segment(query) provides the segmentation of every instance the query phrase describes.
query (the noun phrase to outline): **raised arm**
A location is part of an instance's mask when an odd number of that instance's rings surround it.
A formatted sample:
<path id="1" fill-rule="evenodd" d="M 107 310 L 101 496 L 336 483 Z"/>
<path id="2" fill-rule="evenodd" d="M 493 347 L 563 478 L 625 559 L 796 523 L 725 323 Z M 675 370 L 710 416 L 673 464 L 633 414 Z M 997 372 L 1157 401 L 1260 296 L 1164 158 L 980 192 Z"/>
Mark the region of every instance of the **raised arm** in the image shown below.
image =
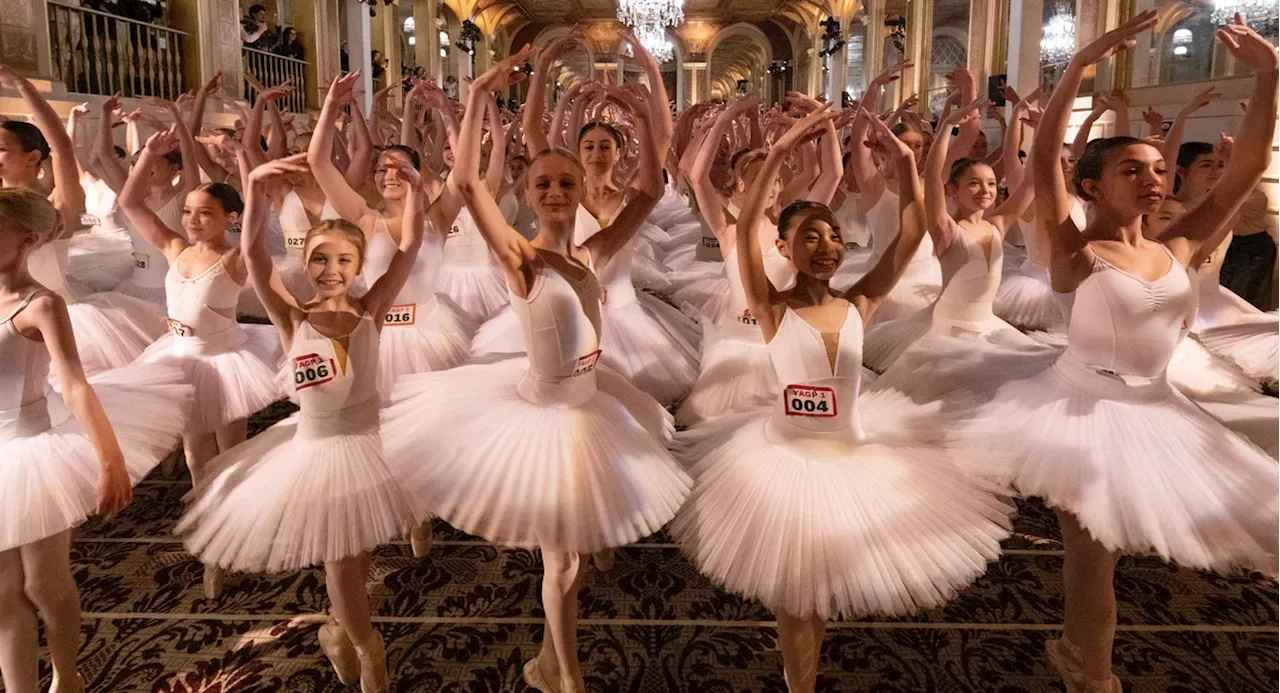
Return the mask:
<path id="1" fill-rule="evenodd" d="M 977 119 L 977 115 L 987 102 L 982 98 L 950 112 L 939 124 L 938 130 L 939 134 L 931 147 L 924 166 L 924 197 L 927 224 L 926 228 L 934 243 L 938 255 L 943 254 L 953 241 L 956 228 L 953 219 L 947 209 L 945 189 L 953 158 L 950 152 L 952 129 L 962 127 Z"/>
<path id="2" fill-rule="evenodd" d="M 1095 103 L 1093 108 L 1081 124 L 1071 145 L 1072 154 L 1077 161 L 1082 157 L 1088 143 L 1092 138 L 1091 134 L 1094 123 L 1109 110 L 1108 101 L 1102 94 L 1095 95 Z M 1054 94 L 1058 91 L 1055 87 Z"/>
<path id="3" fill-rule="evenodd" d="M 266 162 L 267 158 L 261 144 L 262 118 L 269 103 L 277 99 L 285 97 L 292 92 L 291 80 L 287 80 L 280 85 L 259 91 L 249 116 L 245 123 L 245 128 L 243 136 L 243 143 L 250 158 L 250 162 L 256 166 Z"/>
<path id="4" fill-rule="evenodd" d="M 206 104 L 209 96 L 217 93 L 221 86 L 222 74 L 220 70 L 207 82 L 197 90 L 188 122 L 188 126 L 193 133 L 199 133 L 203 126 Z"/>
<path id="5" fill-rule="evenodd" d="M 349 122 L 351 131 L 347 144 L 348 162 L 345 168 L 344 176 L 349 186 L 354 190 L 362 190 L 368 182 L 371 174 L 371 162 L 374 156 L 374 146 L 372 136 L 362 108 L 353 98 L 350 103 L 351 115 Z"/>
<path id="6" fill-rule="evenodd" d="M 175 102 L 151 97 L 144 99 L 145 103 L 157 109 L 164 110 L 173 122 L 171 129 L 177 137 L 178 147 L 182 158 L 181 187 L 179 194 L 184 195 L 199 186 L 201 182 L 199 173 L 200 169 L 196 150 L 198 146 L 178 106 Z"/>
<path id="7" fill-rule="evenodd" d="M 115 156 L 114 146 L 112 136 L 117 111 L 119 107 L 119 95 L 114 95 L 104 101 L 101 107 L 101 115 L 100 126 L 95 136 L 94 143 L 95 157 L 98 163 L 97 167 L 101 178 L 114 193 L 120 194 L 128 177 L 128 172 Z"/>
<path id="8" fill-rule="evenodd" d="M 570 127 L 568 119 L 570 110 L 574 110 L 579 117 L 585 105 L 585 100 L 578 98 L 582 95 L 583 87 L 588 83 L 576 82 L 561 95 L 556 105 L 547 134 L 548 146 L 563 147 L 565 138 L 565 128 Z"/>
<path id="9" fill-rule="evenodd" d="M 1246 25 L 1238 13 L 1234 22 L 1219 29 L 1216 36 L 1236 60 L 1250 67 L 1255 72 L 1255 84 L 1231 157 L 1220 179 L 1202 200 L 1172 224 L 1161 239 L 1185 266 L 1192 266 L 1197 255 L 1210 253 L 1223 240 L 1230 221 L 1257 185 L 1270 162 L 1270 149 L 1275 135 L 1277 114 L 1280 106 L 1277 101 L 1277 79 L 1280 74 L 1280 63 L 1276 48 Z"/>
<path id="10" fill-rule="evenodd" d="M 1174 183 L 1176 175 L 1176 167 L 1172 164 L 1177 161 L 1178 152 L 1183 141 L 1186 122 L 1190 115 L 1196 111 L 1206 106 L 1220 96 L 1212 86 L 1197 94 L 1185 105 L 1178 112 L 1165 138 L 1162 150 L 1167 166 L 1165 177 L 1165 190 L 1167 194 L 1171 194 L 1174 188 Z"/>
<path id="11" fill-rule="evenodd" d="M 306 154 L 298 154 L 257 166 L 246 177 L 246 201 L 241 233 L 241 251 L 250 281 L 256 294 L 279 333 L 282 344 L 287 349 L 291 346 L 298 326 L 305 317 L 305 313 L 298 305 L 295 298 L 284 286 L 267 251 L 268 219 L 271 208 L 270 189 L 288 174 L 307 171 Z M 248 164 L 248 160 L 241 149 L 238 153 L 238 159 Z"/>
<path id="12" fill-rule="evenodd" d="M 1065 138 L 1074 99 L 1079 90 L 1086 68 L 1116 52 L 1134 46 L 1134 36 L 1156 25 L 1157 14 L 1154 9 L 1139 14 L 1120 27 L 1103 35 L 1077 52 L 1067 66 L 1044 109 L 1039 126 L 1034 136 L 1031 154 L 1035 164 L 1032 169 L 1037 223 L 1045 225 L 1049 242 L 1048 252 L 1051 280 L 1054 290 L 1061 292 L 1072 292 L 1091 271 L 1094 256 L 1082 234 L 1083 230 L 1076 227 L 1069 214 L 1076 200 L 1069 190 L 1059 161 L 1061 144 Z"/>
<path id="13" fill-rule="evenodd" d="M 631 28 L 627 27 L 622 30 L 622 38 L 632 49 L 634 59 L 638 62 L 646 74 L 651 94 L 646 103 L 649 109 L 648 120 L 659 151 L 664 155 L 669 148 L 674 135 L 674 124 L 671 116 L 669 95 L 666 90 L 659 63 L 645 48 Z M 754 134 L 759 134 L 758 108 L 753 112 Z M 762 146 L 763 138 L 761 137 L 761 145 L 754 144 L 750 146 Z"/>
<path id="14" fill-rule="evenodd" d="M 1103 98 L 1109 102 L 1108 107 L 1115 113 L 1114 130 L 1114 136 L 1122 136 L 1127 137 L 1132 136 L 1132 128 L 1129 117 L 1128 106 L 1122 93 L 1118 92 L 1110 94 L 1104 94 Z"/>
<path id="15" fill-rule="evenodd" d="M 567 50 L 571 43 L 582 39 L 582 30 L 576 24 L 571 31 L 551 42 L 548 46 L 537 53 L 534 65 L 534 71 L 525 100 L 523 121 L 526 140 L 529 145 L 531 157 L 550 147 L 549 142 L 543 127 L 543 119 L 546 101 L 546 89 L 553 63 Z"/>
<path id="16" fill-rule="evenodd" d="M 505 156 L 505 140 L 502 119 L 495 99 L 491 96 L 486 101 L 486 111 L 488 119 L 491 144 L 487 162 L 485 181 L 491 193 L 497 200 L 501 195 L 501 190 L 504 178 Z"/>
<path id="17" fill-rule="evenodd" d="M 63 220 L 63 237 L 69 237 L 80 225 L 80 215 L 84 212 L 85 196 L 81 185 L 74 144 L 68 134 L 60 117 L 29 81 L 0 65 L 0 85 L 17 91 L 49 145 L 54 184 L 53 190 L 50 198 Z"/>
<path id="18" fill-rule="evenodd" d="M 376 214 L 357 191 L 352 188 L 333 162 L 332 157 L 337 118 L 342 104 L 349 100 L 355 82 L 359 77 L 359 71 L 355 71 L 334 79 L 327 95 L 307 153 L 307 163 L 315 179 L 334 208 L 342 218 L 362 226 L 366 218 Z"/>
<path id="19" fill-rule="evenodd" d="M 946 163 L 948 169 L 956 161 L 962 158 L 968 157 L 978 137 L 982 136 L 981 129 L 981 110 L 976 117 L 965 121 L 961 126 L 949 158 Z M 978 98 L 977 91 L 972 74 L 967 69 L 960 67 L 946 77 L 959 87 L 959 104 L 970 104 Z M 943 131 L 939 133 L 938 139 L 944 138 L 948 133 Z"/>
<path id="20" fill-rule="evenodd" d="M 748 109 L 756 107 L 756 99 L 744 98 L 731 104 L 717 116 L 708 133 L 702 142 L 690 172 L 690 183 L 699 209 L 705 222 L 716 237 L 721 239 L 722 244 L 726 243 L 726 239 L 721 238 L 726 228 L 724 217 L 722 211 L 723 197 L 712 181 L 711 172 L 721 143 L 732 122 Z"/>
<path id="21" fill-rule="evenodd" d="M 861 192 L 858 198 L 860 207 L 864 211 L 870 210 L 880 199 L 885 189 L 885 181 L 873 158 L 870 148 L 864 146 L 854 146 L 850 162 L 853 175 Z M 883 87 L 899 79 L 905 70 L 912 66 L 912 63 L 904 61 L 890 67 L 871 80 L 861 101 L 864 110 L 872 117 Z M 855 145 L 859 145 L 867 140 L 871 122 L 863 118 L 856 118 L 851 131 L 851 137 Z"/>
<path id="22" fill-rule="evenodd" d="M 833 120 L 827 120 L 822 127 L 819 148 L 821 172 L 811 184 L 807 192 L 801 195 L 804 199 L 829 206 L 844 176 L 841 141 Z M 811 108 L 815 110 L 823 110 L 823 104 L 806 96 L 812 101 Z"/>
<path id="23" fill-rule="evenodd" d="M 889 162 L 897 168 L 900 226 L 899 234 L 891 242 L 875 266 L 846 293 L 846 297 L 857 309 L 865 322 L 872 316 L 885 297 L 896 285 L 913 259 L 926 232 L 924 194 L 911 148 L 897 138 L 879 118 L 863 109 L 864 118 L 871 119 L 870 127 L 875 144 L 884 154 Z"/>
<path id="24" fill-rule="evenodd" d="M 137 232 L 149 243 L 161 251 L 171 264 L 188 244 L 178 232 L 167 227 L 147 204 L 148 184 L 152 170 L 158 160 L 178 148 L 177 124 L 167 130 L 156 133 L 147 142 L 138 161 L 131 171 L 118 199 L 118 203 Z"/>

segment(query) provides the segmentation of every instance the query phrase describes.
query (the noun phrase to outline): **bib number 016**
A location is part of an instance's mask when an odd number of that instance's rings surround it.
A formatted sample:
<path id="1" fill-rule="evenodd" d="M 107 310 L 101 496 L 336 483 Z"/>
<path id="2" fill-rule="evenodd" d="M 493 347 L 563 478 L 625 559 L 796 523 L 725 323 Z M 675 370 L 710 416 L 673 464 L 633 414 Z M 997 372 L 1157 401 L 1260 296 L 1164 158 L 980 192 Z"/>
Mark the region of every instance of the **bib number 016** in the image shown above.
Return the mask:
<path id="1" fill-rule="evenodd" d="M 384 325 L 389 326 L 408 326 L 416 324 L 416 303 L 410 303 L 408 304 L 399 304 L 391 306 L 386 313 L 384 321 Z"/>
<path id="2" fill-rule="evenodd" d="M 831 388 L 799 385 L 791 385 L 784 389 L 784 395 L 785 415 L 790 416 L 799 416 L 819 418 L 832 418 L 838 416 L 838 410 L 835 390 Z"/>

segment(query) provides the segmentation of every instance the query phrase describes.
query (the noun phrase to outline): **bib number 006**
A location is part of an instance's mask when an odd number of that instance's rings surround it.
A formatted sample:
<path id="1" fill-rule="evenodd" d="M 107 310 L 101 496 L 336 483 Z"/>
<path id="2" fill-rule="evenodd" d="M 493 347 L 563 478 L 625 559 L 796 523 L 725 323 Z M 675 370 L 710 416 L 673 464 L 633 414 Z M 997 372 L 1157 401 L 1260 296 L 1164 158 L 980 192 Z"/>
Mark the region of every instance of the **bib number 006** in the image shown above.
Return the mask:
<path id="1" fill-rule="evenodd" d="M 784 391 L 785 415 L 790 416 L 799 416 L 821 418 L 832 418 L 838 416 L 838 410 L 835 390 L 831 388 L 796 385 L 790 385 Z"/>
<path id="2" fill-rule="evenodd" d="M 294 362 L 294 375 L 295 389 L 299 390 L 317 386 L 333 380 L 335 365 L 331 359 L 327 360 L 318 354 L 313 354 L 295 357 Z"/>

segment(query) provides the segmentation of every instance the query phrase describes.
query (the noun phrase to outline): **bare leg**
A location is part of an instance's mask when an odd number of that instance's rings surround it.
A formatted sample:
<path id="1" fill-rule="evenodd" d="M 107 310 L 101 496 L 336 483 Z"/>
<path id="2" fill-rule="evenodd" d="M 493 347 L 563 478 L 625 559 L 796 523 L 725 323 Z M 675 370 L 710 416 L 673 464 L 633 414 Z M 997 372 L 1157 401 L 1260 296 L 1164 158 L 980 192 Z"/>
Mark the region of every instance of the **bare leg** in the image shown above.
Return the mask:
<path id="1" fill-rule="evenodd" d="M 355 647 L 360 663 L 362 692 L 367 693 L 385 693 L 388 688 L 388 676 L 382 639 L 372 625 L 366 583 L 371 557 L 367 552 L 361 555 L 325 563 L 326 587 L 331 603 L 331 611 Z"/>
<path id="2" fill-rule="evenodd" d="M 577 658 L 577 620 L 579 604 L 577 596 L 584 567 L 580 554 L 573 552 L 549 550 L 544 547 L 542 552 L 544 564 L 544 576 L 542 588 L 543 607 L 546 613 L 546 632 L 542 651 L 537 658 L 543 674 L 553 686 L 558 676 L 561 693 L 579 693 L 586 690 Z"/>
<path id="3" fill-rule="evenodd" d="M 205 479 L 208 462 L 214 458 L 218 452 L 217 435 L 212 433 L 194 435 L 183 435 L 183 444 L 186 461 L 194 486 L 198 487 Z"/>
<path id="4" fill-rule="evenodd" d="M 19 548 L 0 552 L 0 615 L 0 664 L 0 671 L 6 691 L 10 693 L 39 693 L 39 664 L 37 611 L 35 605 L 26 597 L 24 573 Z"/>
<path id="5" fill-rule="evenodd" d="M 218 429 L 215 434 L 218 453 L 225 452 L 247 440 L 247 419 L 240 419 Z"/>
<path id="6" fill-rule="evenodd" d="M 1109 690 L 1109 683 L 1113 675 L 1111 658 L 1117 618 L 1115 593 L 1113 584 L 1115 568 L 1119 555 L 1110 551 L 1092 537 L 1072 513 L 1059 510 L 1058 515 L 1064 542 L 1063 578 L 1065 597 L 1065 618 L 1064 639 L 1078 650 L 1082 672 L 1087 682 L 1107 685 L 1098 690 Z"/>
<path id="7" fill-rule="evenodd" d="M 777 615 L 780 647 L 783 655 L 784 668 L 790 693 L 814 693 L 822 638 L 825 632 L 825 622 L 815 617 L 798 617 L 779 611 Z"/>
<path id="8" fill-rule="evenodd" d="M 79 649 L 81 620 L 79 594 L 70 566 L 70 548 L 72 529 L 20 548 L 25 579 L 25 593 L 42 618 L 53 667 L 54 691 L 82 691 L 77 663 Z"/>

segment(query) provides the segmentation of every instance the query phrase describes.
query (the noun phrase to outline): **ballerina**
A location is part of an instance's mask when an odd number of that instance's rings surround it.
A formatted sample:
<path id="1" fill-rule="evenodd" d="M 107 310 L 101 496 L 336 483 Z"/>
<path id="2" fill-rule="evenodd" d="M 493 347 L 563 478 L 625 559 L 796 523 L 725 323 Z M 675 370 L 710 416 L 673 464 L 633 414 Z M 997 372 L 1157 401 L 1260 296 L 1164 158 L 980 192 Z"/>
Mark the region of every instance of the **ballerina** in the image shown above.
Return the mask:
<path id="1" fill-rule="evenodd" d="M 475 330 L 474 322 L 449 301 L 435 292 L 435 283 L 441 264 L 441 255 L 448 233 L 441 208 L 449 206 L 453 194 L 446 189 L 427 212 L 431 229 L 422 252 L 418 253 L 413 273 L 384 319 L 386 329 L 379 338 L 379 391 L 388 396 L 396 379 L 403 374 L 453 368 L 468 359 L 470 342 Z M 369 283 L 386 271 L 400 240 L 404 206 L 411 195 L 418 194 L 399 174 L 407 165 L 417 171 L 421 162 L 416 152 L 402 145 L 389 146 L 380 153 L 375 181 L 383 202 L 375 209 L 355 190 L 333 164 L 331 156 L 336 121 L 341 105 L 350 100 L 358 74 L 352 73 L 336 79 L 329 90 L 307 153 L 307 161 L 315 178 L 340 216 L 359 227 L 367 237 L 367 251 L 364 280 Z"/>
<path id="2" fill-rule="evenodd" d="M 986 340 L 1009 346 L 1033 346 L 1037 343 L 994 315 L 991 305 L 1000 280 L 1003 257 L 1003 236 L 1031 202 L 1031 180 L 1023 179 L 1004 202 L 996 207 L 997 181 L 993 168 L 981 160 L 963 158 L 952 164 L 947 180 L 943 181 L 943 166 L 948 157 L 952 130 L 973 121 L 986 103 L 983 98 L 951 112 L 938 126 L 939 135 L 926 157 L 924 176 L 928 217 L 927 227 L 943 273 L 942 291 L 932 305 L 910 316 L 876 323 L 865 332 L 864 361 L 871 369 L 882 372 L 916 341 L 927 334 L 955 335 Z M 955 200 L 955 213 L 947 212 L 946 196 Z"/>
<path id="3" fill-rule="evenodd" d="M 951 458 L 957 453 L 926 441 L 927 416 L 912 420 L 910 407 L 887 410 L 859 395 L 862 327 L 907 269 L 925 233 L 924 197 L 910 149 L 876 118 L 873 137 L 898 171 L 901 229 L 874 268 L 847 293 L 834 293 L 829 284 L 844 257 L 844 241 L 834 216 L 825 205 L 802 201 L 788 206 L 779 217 L 778 246 L 798 271 L 794 287 L 780 292 L 769 282 L 756 237 L 767 196 L 785 155 L 809 130 L 831 117 L 820 109 L 793 126 L 770 150 L 736 226 L 739 261 L 749 301 L 784 389 L 774 406 L 724 418 L 678 435 L 677 442 L 695 477 L 694 491 L 671 527 L 679 543 L 700 571 L 729 590 L 761 601 L 776 614 L 788 689 L 794 693 L 813 693 L 826 620 L 874 614 L 901 615 L 940 605 L 985 572 L 987 563 L 999 558 L 999 542 L 1009 535 L 1011 506 L 967 481 Z"/>
<path id="4" fill-rule="evenodd" d="M 135 364 L 87 379 L 80 363 L 73 327 L 64 300 L 34 279 L 27 269 L 31 251 L 61 235 L 64 223 L 58 211 L 38 192 L 0 188 L 0 363 L 5 364 L 0 382 L 0 605 L 5 627 L 0 630 L 0 674 L 9 693 L 39 692 L 37 617 L 41 617 L 53 668 L 52 692 L 85 693 L 76 664 L 81 634 L 79 597 L 69 558 L 73 529 L 95 512 L 109 520 L 131 502 L 133 486 L 167 454 L 178 439 L 184 423 L 183 409 L 192 392 L 178 368 Z M 61 390 L 54 394 L 47 383 L 52 366 Z"/>
<path id="5" fill-rule="evenodd" d="M 416 469 L 408 489 L 422 505 L 460 529 L 504 546 L 541 549 L 545 571 L 541 593 L 548 623 L 541 653 L 524 665 L 525 682 L 543 692 L 584 693 L 584 683 L 576 655 L 577 592 L 586 555 L 624 546 L 656 531 L 672 518 L 687 494 L 689 481 L 663 446 L 673 424 L 658 403 L 600 364 L 600 287 L 590 267 L 605 267 L 625 246 L 661 196 L 660 153 L 647 127 L 647 109 L 636 112 L 642 146 L 641 185 L 613 223 L 578 248 L 573 242 L 573 227 L 583 188 L 584 171 L 572 152 L 549 149 L 532 158 L 527 194 L 538 218 L 538 235 L 529 242 L 507 224 L 479 173 L 482 121 L 487 93 L 506 90 L 523 75 L 517 69 L 532 53 L 528 46 L 490 69 L 473 82 L 460 134 L 455 183 L 502 267 L 524 331 L 529 357 L 402 377 L 384 414 L 383 429 L 388 461 Z"/>
<path id="6" fill-rule="evenodd" d="M 358 679 L 363 693 L 386 693 L 389 678 L 383 641 L 372 625 L 366 585 L 372 550 L 421 520 L 402 491 L 402 483 L 383 459 L 379 430 L 378 335 L 412 272 L 422 243 L 421 177 L 407 161 L 396 158 L 386 162 L 389 177 L 408 190 L 402 210 L 399 241 L 386 268 L 359 299 L 350 294 L 365 257 L 366 236 L 360 228 L 343 220 L 323 221 L 309 231 L 304 248 L 314 299 L 301 304 L 279 284 L 265 242 L 269 205 L 267 185 L 284 175 L 306 173 L 307 154 L 298 154 L 254 168 L 248 179 L 248 202 L 240 252 L 259 299 L 266 308 L 289 357 L 288 368 L 300 412 L 213 460 L 177 530 L 189 551 L 219 570 L 276 573 L 322 564 L 333 615 L 320 631 L 320 641 L 341 682 L 352 686 Z M 349 77 L 340 77 L 331 93 L 350 87 Z"/>

